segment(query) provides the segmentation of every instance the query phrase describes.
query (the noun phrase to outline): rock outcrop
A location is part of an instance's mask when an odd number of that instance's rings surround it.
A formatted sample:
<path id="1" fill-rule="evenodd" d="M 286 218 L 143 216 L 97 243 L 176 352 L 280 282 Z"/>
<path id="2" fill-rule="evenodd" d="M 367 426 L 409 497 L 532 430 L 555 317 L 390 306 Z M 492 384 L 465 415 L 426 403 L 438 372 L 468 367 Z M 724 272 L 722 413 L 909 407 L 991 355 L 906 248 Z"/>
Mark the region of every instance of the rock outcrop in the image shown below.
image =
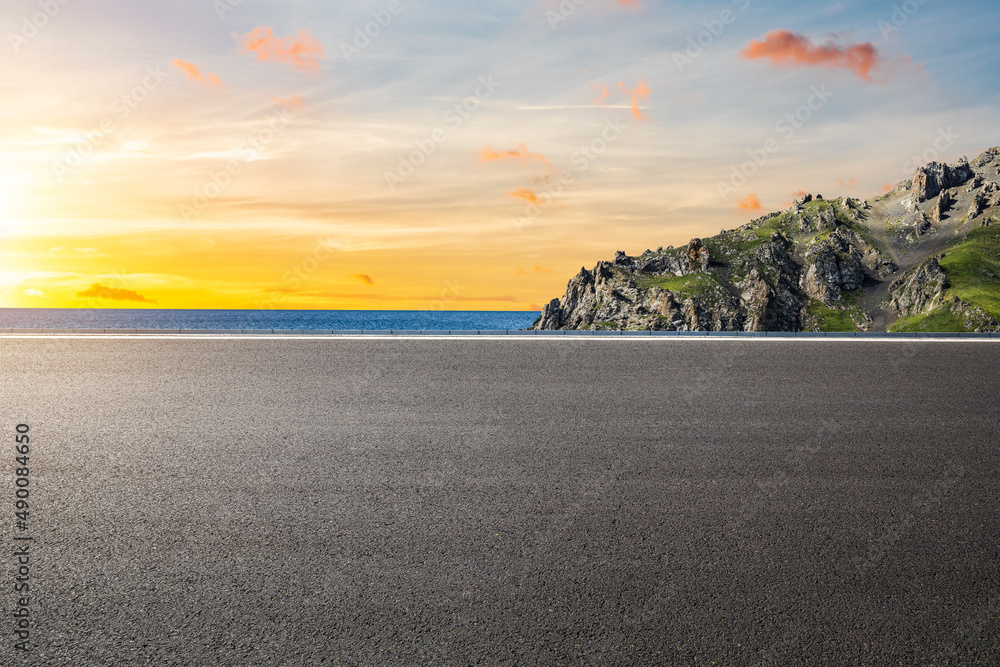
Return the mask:
<path id="1" fill-rule="evenodd" d="M 986 207 L 987 203 L 987 197 L 981 192 L 974 195 L 973 201 L 967 214 L 968 219 L 973 219 L 979 216 Z"/>
<path id="2" fill-rule="evenodd" d="M 805 300 L 799 288 L 801 267 L 794 261 L 790 253 L 792 243 L 780 232 L 774 234 L 764 243 L 736 259 L 731 265 L 733 275 L 739 279 L 735 284 L 738 290 L 744 315 L 745 331 L 796 331 L 800 329 L 802 308 Z"/>
<path id="3" fill-rule="evenodd" d="M 893 261 L 853 231 L 851 219 L 862 219 L 866 206 L 861 202 L 821 202 L 810 197 L 803 212 L 768 215 L 734 232 L 725 232 L 710 240 L 694 239 L 685 247 L 646 252 L 636 258 L 619 251 L 612 262 L 601 262 L 590 272 L 584 268 L 568 283 L 565 295 L 546 304 L 535 329 L 592 329 L 800 331 L 809 307 L 814 300 L 832 308 L 843 305 L 842 292 L 860 289 L 867 280 L 880 279 L 896 270 Z M 779 229 L 782 225 L 812 238 L 798 245 Z"/>
<path id="4" fill-rule="evenodd" d="M 611 262 L 600 262 L 591 271 L 584 268 L 568 282 L 564 296 L 545 305 L 534 329 L 728 331 L 870 330 L 876 321 L 892 323 L 895 318 L 923 318 L 921 322 L 947 311 L 970 330 L 993 330 L 997 325 L 993 314 L 969 296 L 958 296 L 940 262 L 950 244 L 967 237 L 973 228 L 1000 237 L 995 193 L 1000 192 L 1000 175 L 992 173 L 1000 162 L 1000 148 L 986 152 L 971 164 L 964 159 L 954 165 L 932 163 L 916 170 L 913 179 L 902 182 L 881 197 L 868 201 L 804 195 L 784 211 L 774 212 L 710 238 L 694 238 L 687 245 L 649 250 L 636 257 L 619 250 Z M 986 271 L 982 279 L 994 281 L 1000 293 L 1000 279 Z"/>
<path id="5" fill-rule="evenodd" d="M 935 204 L 932 208 L 933 214 L 933 223 L 939 223 L 945 218 L 953 203 L 951 196 L 947 191 L 939 193 Z"/>
<path id="6" fill-rule="evenodd" d="M 890 286 L 888 306 L 902 317 L 909 317 L 932 314 L 936 311 L 945 310 L 959 319 L 968 331 L 977 332 L 1000 332 L 1000 323 L 980 307 L 971 304 L 954 295 L 947 295 L 948 282 L 947 275 L 940 265 L 940 261 L 947 255 L 941 255 L 932 257 L 894 281 Z"/>
<path id="7" fill-rule="evenodd" d="M 912 180 L 912 191 L 921 202 L 937 197 L 944 189 L 961 186 L 974 176 L 974 172 L 964 157 L 958 164 L 952 166 L 936 162 L 932 162 L 925 166 L 917 169 Z"/>
<path id="8" fill-rule="evenodd" d="M 940 303 L 947 284 L 947 278 L 938 261 L 943 257 L 933 257 L 895 281 L 890 286 L 890 298 L 889 305 L 893 310 L 903 316 L 909 316 L 929 312 L 932 308 Z"/>
<path id="9" fill-rule="evenodd" d="M 692 240 L 689 244 L 687 252 L 688 257 L 692 270 L 702 271 L 707 269 L 710 264 L 710 252 L 704 245 L 700 239 L 697 238 Z"/>

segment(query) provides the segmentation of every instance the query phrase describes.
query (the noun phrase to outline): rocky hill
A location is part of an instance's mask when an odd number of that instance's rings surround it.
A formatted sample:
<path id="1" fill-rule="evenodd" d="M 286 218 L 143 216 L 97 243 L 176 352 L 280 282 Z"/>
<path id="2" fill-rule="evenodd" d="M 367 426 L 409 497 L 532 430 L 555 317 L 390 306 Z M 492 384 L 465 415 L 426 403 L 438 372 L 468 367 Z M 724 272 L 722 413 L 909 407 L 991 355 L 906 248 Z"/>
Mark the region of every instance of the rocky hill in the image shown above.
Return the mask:
<path id="1" fill-rule="evenodd" d="M 739 228 L 709 238 L 692 240 L 686 247 L 649 250 L 636 257 L 622 253 L 572 277 L 562 298 L 547 303 L 533 329 L 659 330 L 696 331 L 895 331 L 1000 332 L 1000 148 L 991 149 L 971 163 L 964 159 L 954 165 L 929 163 L 886 195 L 866 201 L 805 196 L 788 209 L 761 217 Z"/>

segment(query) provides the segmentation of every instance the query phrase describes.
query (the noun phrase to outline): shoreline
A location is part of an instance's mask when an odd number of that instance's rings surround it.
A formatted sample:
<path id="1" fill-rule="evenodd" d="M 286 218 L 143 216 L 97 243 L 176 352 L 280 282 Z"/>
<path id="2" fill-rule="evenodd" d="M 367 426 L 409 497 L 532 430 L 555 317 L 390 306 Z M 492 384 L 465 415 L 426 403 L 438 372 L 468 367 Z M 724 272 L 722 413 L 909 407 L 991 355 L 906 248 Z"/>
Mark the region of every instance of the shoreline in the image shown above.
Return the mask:
<path id="1" fill-rule="evenodd" d="M 751 339 L 898 340 L 928 339 L 935 340 L 1000 340 L 1000 333 L 955 333 L 935 332 L 913 333 L 859 332 L 715 332 L 640 331 L 482 330 L 425 330 L 287 330 L 273 329 L 251 330 L 242 329 L 224 330 L 170 329 L 0 329 L 0 337 L 175 337 L 179 338 L 232 337 L 331 338 L 481 338 L 501 339 L 511 337 L 522 338 L 550 338 L 555 337 L 581 339 L 609 338 L 708 339 Z"/>

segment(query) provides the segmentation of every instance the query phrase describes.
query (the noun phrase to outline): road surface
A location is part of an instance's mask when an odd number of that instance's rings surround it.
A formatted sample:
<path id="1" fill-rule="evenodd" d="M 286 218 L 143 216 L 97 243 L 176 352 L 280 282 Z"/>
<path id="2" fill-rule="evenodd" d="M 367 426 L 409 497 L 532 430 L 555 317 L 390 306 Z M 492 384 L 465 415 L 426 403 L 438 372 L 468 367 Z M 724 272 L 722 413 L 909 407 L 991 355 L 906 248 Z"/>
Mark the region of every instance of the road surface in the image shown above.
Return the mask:
<path id="1" fill-rule="evenodd" d="M 0 432 L 4 437 L 0 514 L 4 559 L 0 665 L 1000 665 L 1000 448 L 997 443 L 1000 347 L 996 342 L 622 339 L 573 340 L 149 338 L 11 338 L 0 338 Z M 15 437 L 19 423 L 30 429 L 28 528 L 17 527 Z M 19 604 L 17 551 L 30 535 L 30 598 Z M 19 609 L 28 609 L 30 652 L 16 650 Z"/>

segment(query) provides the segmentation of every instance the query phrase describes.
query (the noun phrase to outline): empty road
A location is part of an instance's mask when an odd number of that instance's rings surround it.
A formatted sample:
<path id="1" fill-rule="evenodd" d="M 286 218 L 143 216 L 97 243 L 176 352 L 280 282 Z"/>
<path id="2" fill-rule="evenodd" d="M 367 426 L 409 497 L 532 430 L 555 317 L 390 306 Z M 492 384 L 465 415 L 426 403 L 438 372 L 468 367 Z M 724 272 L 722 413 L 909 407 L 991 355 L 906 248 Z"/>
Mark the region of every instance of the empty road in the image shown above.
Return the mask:
<path id="1" fill-rule="evenodd" d="M 4 543 L 0 665 L 1000 665 L 1000 447 L 998 443 L 1000 342 L 623 339 L 66 338 L 0 336 L 0 529 Z M 30 461 L 15 461 L 18 425 L 30 436 Z M 16 484 L 27 484 L 30 515 L 16 516 Z M 27 573 L 16 555 L 28 544 Z M 30 651 L 15 648 L 26 630 Z"/>

